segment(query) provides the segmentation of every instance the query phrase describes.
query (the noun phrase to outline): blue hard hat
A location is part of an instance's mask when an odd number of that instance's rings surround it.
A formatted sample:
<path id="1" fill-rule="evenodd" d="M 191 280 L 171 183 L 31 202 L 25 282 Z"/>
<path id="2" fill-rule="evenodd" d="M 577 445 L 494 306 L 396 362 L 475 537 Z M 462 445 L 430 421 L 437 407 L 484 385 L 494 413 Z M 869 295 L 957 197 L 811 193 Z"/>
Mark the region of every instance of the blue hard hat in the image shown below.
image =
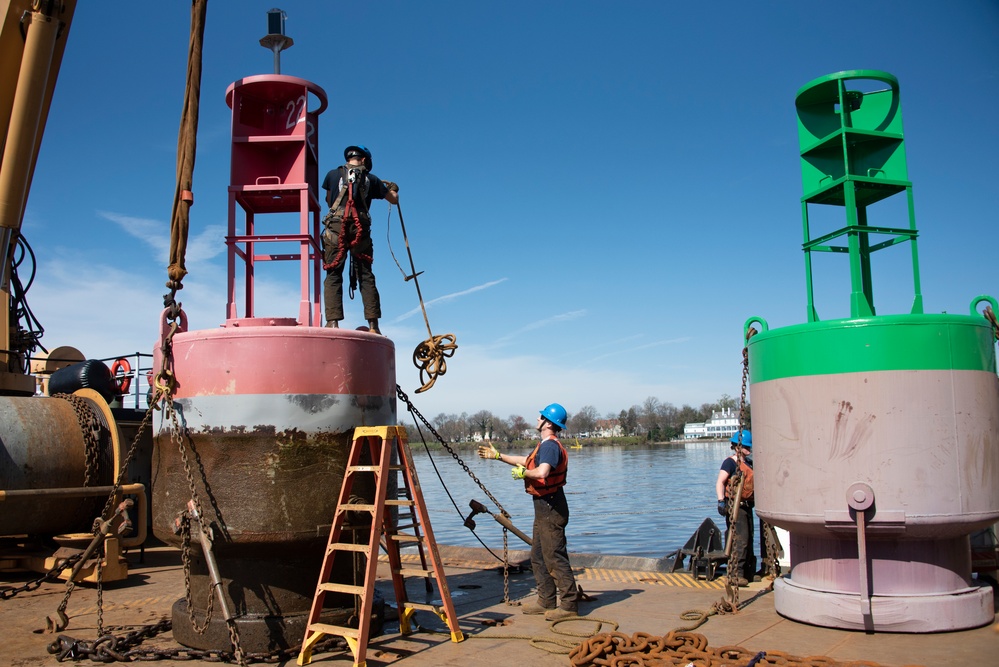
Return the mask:
<path id="1" fill-rule="evenodd" d="M 741 433 L 741 441 L 742 446 L 752 450 L 752 436 L 750 430 L 741 430 L 743 431 L 738 431 L 732 435 L 731 442 L 734 446 L 739 444 L 740 434 Z"/>
<path id="2" fill-rule="evenodd" d="M 372 156 L 370 150 L 362 145 L 352 145 L 344 149 L 344 159 L 349 161 L 352 156 L 361 156 L 365 165 L 369 171 L 372 167 Z"/>
<path id="3" fill-rule="evenodd" d="M 564 407 L 556 403 L 552 403 L 539 412 L 542 417 L 556 425 L 561 429 L 565 429 L 565 425 L 568 415 Z"/>

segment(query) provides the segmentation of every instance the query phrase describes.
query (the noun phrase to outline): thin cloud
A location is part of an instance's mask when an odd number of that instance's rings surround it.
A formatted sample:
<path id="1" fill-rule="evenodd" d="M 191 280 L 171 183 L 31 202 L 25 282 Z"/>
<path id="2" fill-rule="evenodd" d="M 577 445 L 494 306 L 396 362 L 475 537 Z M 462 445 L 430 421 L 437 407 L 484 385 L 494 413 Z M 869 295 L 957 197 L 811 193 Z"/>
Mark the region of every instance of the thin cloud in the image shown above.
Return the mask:
<path id="1" fill-rule="evenodd" d="M 492 281 L 458 292 L 443 296 L 424 302 L 424 306 L 428 308 L 435 304 L 451 301 L 457 298 L 479 291 L 486 289 L 506 281 L 509 278 L 503 278 L 498 280 Z M 397 317 L 393 322 L 398 323 L 418 313 L 422 312 L 421 308 L 415 308 Z"/>
<path id="2" fill-rule="evenodd" d="M 617 347 L 625 343 L 638 339 L 643 338 L 645 334 L 635 334 L 612 341 L 608 341 L 579 350 L 567 351 L 558 356 L 576 356 L 597 350 L 603 349 L 612 346 Z"/>
<path id="3" fill-rule="evenodd" d="M 169 225 L 161 221 L 124 215 L 108 211 L 98 210 L 98 215 L 116 224 L 128 234 L 148 244 L 156 253 L 158 260 L 166 264 L 169 259 L 170 240 Z M 199 234 L 193 237 L 189 236 L 185 256 L 185 263 L 189 263 L 212 258 L 222 253 L 224 248 L 224 227 L 220 225 L 207 225 Z"/>
<path id="4" fill-rule="evenodd" d="M 661 346 L 686 342 L 691 340 L 691 336 L 672 339 L 662 340 L 634 347 L 626 348 L 620 348 L 616 350 L 590 359 L 590 361 L 594 361 L 610 357 L 625 352 L 632 352 Z"/>
<path id="5" fill-rule="evenodd" d="M 584 309 L 564 313 L 533 322 L 498 339 L 494 343 L 498 345 L 506 342 L 529 331 L 535 330 L 558 322 L 562 322 L 577 319 L 588 312 Z"/>

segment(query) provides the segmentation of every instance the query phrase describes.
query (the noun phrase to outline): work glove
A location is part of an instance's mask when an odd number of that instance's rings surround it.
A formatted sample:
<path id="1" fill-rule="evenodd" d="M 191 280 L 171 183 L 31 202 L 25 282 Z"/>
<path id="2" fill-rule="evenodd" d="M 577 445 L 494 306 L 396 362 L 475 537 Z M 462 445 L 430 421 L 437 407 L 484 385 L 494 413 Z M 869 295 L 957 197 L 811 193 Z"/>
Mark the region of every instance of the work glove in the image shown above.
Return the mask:
<path id="1" fill-rule="evenodd" d="M 395 192 L 399 192 L 399 187 L 396 183 L 389 181 L 383 181 L 383 183 L 387 189 Z"/>
<path id="2" fill-rule="evenodd" d="M 524 479 L 526 469 L 523 465 L 519 465 L 511 468 L 511 474 L 513 479 L 517 479 L 521 480 Z"/>
<path id="3" fill-rule="evenodd" d="M 501 456 L 499 451 L 489 442 L 488 446 L 483 446 L 481 444 L 478 448 L 478 454 L 480 458 L 487 459 L 493 459 L 498 460 Z"/>
<path id="4" fill-rule="evenodd" d="M 725 500 L 718 500 L 717 503 L 717 507 L 718 513 L 722 516 L 727 516 L 728 512 L 727 505 Z"/>

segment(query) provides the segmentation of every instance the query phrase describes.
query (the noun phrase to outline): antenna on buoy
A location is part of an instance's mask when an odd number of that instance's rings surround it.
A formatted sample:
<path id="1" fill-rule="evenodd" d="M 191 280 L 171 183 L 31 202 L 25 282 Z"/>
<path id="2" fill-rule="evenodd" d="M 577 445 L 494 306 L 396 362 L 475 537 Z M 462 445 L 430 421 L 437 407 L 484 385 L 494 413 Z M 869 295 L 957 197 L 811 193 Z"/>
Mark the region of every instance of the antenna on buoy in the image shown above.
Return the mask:
<path id="1" fill-rule="evenodd" d="M 260 39 L 260 45 L 273 51 L 274 59 L 274 74 L 280 74 L 280 52 L 293 46 L 294 42 L 292 38 L 285 35 L 285 23 L 287 16 L 283 10 L 275 8 L 267 11 L 268 19 L 268 34 Z"/>

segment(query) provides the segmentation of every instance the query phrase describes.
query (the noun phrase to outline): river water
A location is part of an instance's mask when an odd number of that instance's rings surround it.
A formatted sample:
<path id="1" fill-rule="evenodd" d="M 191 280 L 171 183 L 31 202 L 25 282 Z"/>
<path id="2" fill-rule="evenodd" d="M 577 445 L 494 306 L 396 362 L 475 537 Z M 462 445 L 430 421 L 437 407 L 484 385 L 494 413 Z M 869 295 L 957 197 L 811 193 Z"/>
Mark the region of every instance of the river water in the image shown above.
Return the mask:
<path id="1" fill-rule="evenodd" d="M 722 460 L 732 452 L 727 441 L 684 445 L 637 447 L 590 446 L 569 450 L 568 482 L 565 488 L 570 510 L 567 539 L 570 552 L 659 558 L 679 549 L 707 516 L 724 525 L 716 510 L 715 482 Z M 435 450 L 428 455 L 421 442 L 413 442 L 411 447 L 435 538 L 439 544 L 482 547 L 476 536 L 496 553 L 502 553 L 502 527 L 488 514 L 475 515 L 475 535 L 462 524 L 468 513 L 471 498 L 485 504 L 491 513 L 500 513 L 490 499 L 446 450 Z M 533 510 L 530 496 L 524 492 L 523 481 L 511 479 L 510 466 L 499 462 L 479 459 L 473 450 L 455 450 L 466 466 L 509 513 L 515 526 L 528 535 L 532 534 Z M 509 549 L 527 549 L 526 545 L 510 532 Z M 528 455 L 528 450 L 508 453 Z"/>

